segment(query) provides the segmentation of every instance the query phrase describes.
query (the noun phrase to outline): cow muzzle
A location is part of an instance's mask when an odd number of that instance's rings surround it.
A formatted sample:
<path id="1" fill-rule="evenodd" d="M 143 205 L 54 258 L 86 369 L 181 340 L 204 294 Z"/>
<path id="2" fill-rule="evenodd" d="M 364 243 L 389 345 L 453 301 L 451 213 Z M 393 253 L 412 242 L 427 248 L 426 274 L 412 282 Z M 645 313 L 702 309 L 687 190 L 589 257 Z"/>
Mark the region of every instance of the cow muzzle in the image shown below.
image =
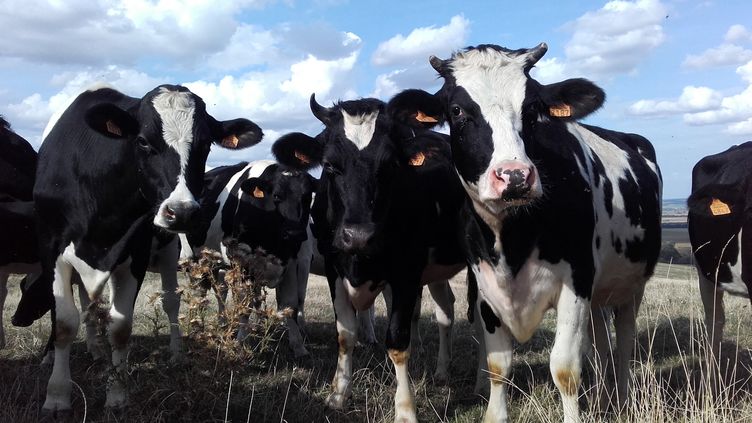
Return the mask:
<path id="1" fill-rule="evenodd" d="M 195 201 L 174 201 L 172 202 L 166 202 L 162 204 L 154 220 L 154 224 L 167 230 L 173 232 L 185 232 L 189 230 L 198 216 L 199 208 L 199 204 Z"/>
<path id="2" fill-rule="evenodd" d="M 538 195 L 539 188 L 536 167 L 517 161 L 506 161 L 492 167 L 487 176 L 487 180 L 488 184 L 482 199 L 485 200 L 501 200 L 509 202 L 524 202 Z"/>
<path id="3" fill-rule="evenodd" d="M 341 227 L 341 230 L 335 240 L 335 246 L 339 248 L 343 251 L 349 253 L 357 252 L 365 250 L 369 245 L 373 238 L 375 231 L 375 226 L 372 224 L 346 224 Z"/>

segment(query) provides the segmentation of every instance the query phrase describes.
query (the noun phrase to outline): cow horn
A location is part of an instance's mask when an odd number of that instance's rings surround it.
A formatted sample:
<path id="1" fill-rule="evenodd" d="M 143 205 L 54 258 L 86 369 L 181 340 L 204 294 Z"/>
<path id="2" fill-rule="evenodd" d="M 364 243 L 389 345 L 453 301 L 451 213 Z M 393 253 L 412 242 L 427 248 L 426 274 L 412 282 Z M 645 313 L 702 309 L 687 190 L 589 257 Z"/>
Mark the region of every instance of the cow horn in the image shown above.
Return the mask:
<path id="1" fill-rule="evenodd" d="M 528 50 L 527 55 L 527 63 L 531 66 L 535 64 L 544 56 L 547 51 L 548 47 L 546 43 L 542 42 L 537 46 Z"/>
<path id="2" fill-rule="evenodd" d="M 313 93 L 310 98 L 310 107 L 313 115 L 325 125 L 329 125 L 331 120 L 330 117 L 330 110 L 323 106 L 318 103 L 315 98 L 315 93 Z"/>

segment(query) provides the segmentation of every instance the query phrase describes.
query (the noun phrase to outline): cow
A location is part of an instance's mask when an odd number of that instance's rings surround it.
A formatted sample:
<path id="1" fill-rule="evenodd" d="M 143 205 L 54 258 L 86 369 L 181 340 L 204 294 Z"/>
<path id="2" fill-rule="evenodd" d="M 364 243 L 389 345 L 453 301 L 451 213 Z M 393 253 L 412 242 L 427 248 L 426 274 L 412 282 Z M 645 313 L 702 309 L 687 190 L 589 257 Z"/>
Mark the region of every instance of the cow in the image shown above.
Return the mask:
<path id="1" fill-rule="evenodd" d="M 448 60 L 431 57 L 429 62 L 443 80 L 443 86 L 430 98 L 449 125 L 453 164 L 469 198 L 461 210 L 463 226 L 462 246 L 469 268 L 469 290 L 484 333 L 490 394 L 484 418 L 485 422 L 508 421 L 506 381 L 512 368 L 513 338 L 522 343 L 530 339 L 548 309 L 557 309 L 556 335 L 550 357 L 550 370 L 562 399 L 565 422 L 579 422 L 578 395 L 582 370 L 582 355 L 588 350 L 590 330 L 604 370 L 611 355 L 608 323 L 614 310 L 617 342 L 617 395 L 619 406 L 627 400 L 630 356 L 634 345 L 635 319 L 647 281 L 653 273 L 659 253 L 662 179 L 650 141 L 636 134 L 621 133 L 576 122 L 603 106 L 605 92 L 586 79 L 572 79 L 544 86 L 530 76 L 530 71 L 547 50 L 545 42 L 535 48 L 512 50 L 488 43 L 454 52 Z M 608 407 L 610 393 L 600 396 L 601 407 Z"/>
<path id="2" fill-rule="evenodd" d="M 304 345 L 301 330 L 304 326 L 303 309 L 308 277 L 312 256 L 312 239 L 307 232 L 312 194 L 315 190 L 317 180 L 307 173 L 286 167 L 269 160 L 260 160 L 251 163 L 243 162 L 235 165 L 218 167 L 207 172 L 204 181 L 204 194 L 200 202 L 200 223 L 185 235 L 180 235 L 182 246 L 181 259 L 191 258 L 204 247 L 220 251 L 226 264 L 230 265 L 230 257 L 244 256 L 246 251 L 257 252 L 260 248 L 264 253 L 259 258 L 264 268 L 258 273 L 269 275 L 260 279 L 270 288 L 275 288 L 278 310 L 291 309 L 293 314 L 285 318 L 289 339 L 289 344 L 296 358 L 310 355 Z M 223 282 L 224 271 L 219 271 L 218 286 L 223 287 L 219 295 L 220 316 L 227 290 Z M 237 338 L 243 339 L 245 335 L 242 325 Z"/>
<path id="3" fill-rule="evenodd" d="M 704 157 L 693 167 L 691 194 L 687 200 L 689 235 L 699 279 L 699 286 L 705 314 L 705 321 L 713 360 L 719 360 L 725 320 L 723 300 L 724 293 L 748 298 L 752 281 L 752 173 L 748 165 L 752 162 L 752 142 L 745 142 L 720 153 Z M 710 369 L 710 373 L 714 378 L 719 371 Z"/>
<path id="4" fill-rule="evenodd" d="M 13 131 L 6 120 L 0 115 L 0 315 L 0 349 L 6 345 L 2 312 L 7 294 L 7 281 L 10 274 L 28 274 L 24 286 L 35 281 L 40 272 L 33 208 L 32 193 L 37 162 L 37 153 L 25 139 Z"/>
<path id="5" fill-rule="evenodd" d="M 357 337 L 356 311 L 366 311 L 380 292 L 387 294 L 388 326 L 385 343 L 396 373 L 395 420 L 415 420 L 414 393 L 409 381 L 408 368 L 409 350 L 417 303 L 423 285 L 429 283 L 429 289 L 437 304 L 436 314 L 440 327 L 440 352 L 435 377 L 446 380 L 450 358 L 451 332 L 454 299 L 447 281 L 465 267 L 457 240 L 457 213 L 465 195 L 451 168 L 449 145 L 445 135 L 430 131 L 436 122 L 430 110 L 402 108 L 401 103 L 413 93 L 409 91 L 392 99 L 389 104 L 371 98 L 338 102 L 330 107 L 321 106 L 312 94 L 310 104 L 314 116 L 326 126 L 315 138 L 296 132 L 283 136 L 271 148 L 279 162 L 305 170 L 318 165 L 324 167 L 311 213 L 319 249 L 325 257 L 326 274 L 334 306 L 339 349 L 337 366 L 327 404 L 336 409 L 343 409 L 351 393 L 352 353 Z"/>
<path id="6" fill-rule="evenodd" d="M 35 202 L 42 275 L 39 282 L 51 284 L 55 302 L 55 358 L 42 411 L 53 414 L 70 410 L 71 379 L 69 362 L 70 348 L 81 321 L 73 300 L 70 278 L 73 270 L 80 275 L 83 287 L 90 298 L 97 299 L 110 281 L 109 339 L 112 349 L 112 367 L 106 390 L 106 407 L 121 408 L 127 404 L 126 370 L 127 344 L 130 336 L 135 297 L 150 261 L 154 233 L 183 233 L 191 227 L 200 207 L 196 200 L 202 192 L 205 164 L 212 142 L 231 149 L 244 148 L 259 143 L 263 133 L 256 124 L 246 119 L 218 121 L 209 114 L 202 99 L 185 87 L 174 85 L 160 85 L 140 98 L 130 97 L 110 87 L 95 87 L 80 94 L 55 122 L 40 149 L 33 196 Z M 178 245 L 172 237 L 173 270 L 177 269 Z"/>

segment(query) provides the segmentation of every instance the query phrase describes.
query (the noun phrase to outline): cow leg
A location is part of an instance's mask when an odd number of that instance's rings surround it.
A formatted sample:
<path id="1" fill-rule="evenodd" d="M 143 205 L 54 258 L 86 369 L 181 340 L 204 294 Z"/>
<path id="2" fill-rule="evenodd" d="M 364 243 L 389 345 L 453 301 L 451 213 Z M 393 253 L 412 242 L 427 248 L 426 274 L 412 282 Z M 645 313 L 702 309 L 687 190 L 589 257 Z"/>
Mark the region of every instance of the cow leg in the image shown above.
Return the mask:
<path id="1" fill-rule="evenodd" d="M 633 298 L 633 301 L 618 306 L 615 310 L 615 323 L 617 355 L 616 391 L 619 410 L 623 410 L 629 399 L 630 375 L 630 362 L 633 355 L 635 347 L 636 319 L 641 303 L 644 290 L 644 284 L 640 290 Z"/>
<path id="2" fill-rule="evenodd" d="M 7 281 L 9 277 L 9 273 L 0 272 L 0 349 L 4 349 L 6 345 L 6 341 L 5 337 L 3 317 L 4 306 L 7 294 Z"/>
<path id="3" fill-rule="evenodd" d="M 475 317 L 473 323 L 475 336 L 477 337 L 478 344 L 476 378 L 473 393 L 480 396 L 489 397 L 490 393 L 488 363 L 484 328 L 479 309 L 475 305 Z M 504 393 L 504 401 L 506 401 L 506 393 Z"/>
<path id="4" fill-rule="evenodd" d="M 408 372 L 409 364 L 412 318 L 408 318 L 408 313 L 415 310 L 416 304 L 419 300 L 419 287 L 413 291 L 408 288 L 409 284 L 405 283 L 397 288 L 392 288 L 399 291 L 393 292 L 391 312 L 389 316 L 389 326 L 386 338 L 386 345 L 389 356 L 394 366 L 397 384 L 394 400 L 395 406 L 395 422 L 417 422 L 416 409 L 414 395 Z M 415 281 L 419 280 L 419 274 Z"/>
<path id="5" fill-rule="evenodd" d="M 613 345 L 610 333 L 610 308 L 593 308 L 591 318 L 591 332 L 593 336 L 594 351 L 593 358 L 593 363 L 596 370 L 594 389 L 599 411 L 603 413 L 607 412 L 609 404 L 612 398 L 612 391 L 607 388 L 606 382 L 611 375 L 616 376 L 613 372 Z"/>
<path id="6" fill-rule="evenodd" d="M 327 405 L 333 408 L 339 409 L 343 409 L 351 393 L 352 365 L 353 353 L 353 349 L 357 340 L 357 332 L 358 328 L 354 309 L 349 299 L 342 279 L 338 277 L 335 282 L 332 290 L 335 315 L 338 338 L 339 351 L 336 371 L 332 383 L 332 392 L 328 397 L 326 401 Z"/>
<path id="7" fill-rule="evenodd" d="M 571 284 L 566 284 L 562 286 L 557 305 L 557 323 L 555 339 L 550 358 L 550 369 L 555 383 L 560 393 L 562 401 L 564 414 L 564 423 L 570 423 L 579 422 L 578 392 L 581 380 L 582 356 L 585 347 L 589 341 L 588 328 L 590 317 L 590 302 L 586 299 L 579 297 L 575 294 Z"/>
<path id="8" fill-rule="evenodd" d="M 434 303 L 434 309 L 435 317 L 439 326 L 439 351 L 438 355 L 437 366 L 433 376 L 435 381 L 442 384 L 448 381 L 448 372 L 451 360 L 452 346 L 452 328 L 454 321 L 454 306 L 455 298 L 448 281 L 431 282 L 428 286 L 429 290 Z"/>
<path id="9" fill-rule="evenodd" d="M 721 359 L 721 347 L 725 325 L 724 292 L 716 287 L 715 283 L 705 278 L 698 270 L 700 293 L 704 309 L 707 337 L 710 347 L 706 352 L 706 359 L 707 367 L 706 371 L 709 376 L 709 382 L 714 395 L 718 393 L 720 388 L 719 384 L 718 375 L 723 373 L 720 367 Z"/>
<path id="10" fill-rule="evenodd" d="M 378 343 L 375 333 L 375 304 L 366 309 L 357 312 L 357 317 L 359 328 L 359 332 L 360 342 L 365 344 L 372 345 Z"/>
<path id="11" fill-rule="evenodd" d="M 290 349 L 293 351 L 295 358 L 299 358 L 310 355 L 304 345 L 303 337 L 297 322 L 299 301 L 297 286 L 298 281 L 297 260 L 290 262 L 285 270 L 281 282 L 276 288 L 277 309 L 282 310 L 290 308 L 293 312 L 285 318 Z"/>
<path id="12" fill-rule="evenodd" d="M 179 258 L 178 238 L 176 236 L 173 241 L 164 246 L 159 252 L 159 263 L 158 265 L 162 283 L 162 307 L 167 316 L 170 323 L 170 340 L 171 362 L 176 363 L 182 361 L 182 336 L 178 319 L 180 304 L 180 295 L 178 291 L 177 266 Z"/>
<path id="13" fill-rule="evenodd" d="M 58 411 L 71 410 L 70 396 L 71 392 L 70 355 L 71 344 L 76 337 L 80 323 L 80 317 L 74 301 L 71 283 L 72 266 L 63 260 L 62 256 L 57 259 L 54 269 L 53 292 L 55 300 L 55 333 L 54 352 L 55 356 L 51 375 L 48 383 L 46 398 L 42 408 L 44 412 L 51 413 Z"/>
<path id="14" fill-rule="evenodd" d="M 78 287 L 79 300 L 81 308 L 81 320 L 85 322 L 86 334 L 86 340 L 87 350 L 94 360 L 97 361 L 106 359 L 105 352 L 104 354 L 105 347 L 100 336 L 99 336 L 97 328 L 96 316 L 91 316 L 90 311 L 91 300 L 83 284 L 79 284 Z"/>
<path id="15" fill-rule="evenodd" d="M 479 296 L 477 300 L 475 320 L 476 324 L 481 326 L 484 338 L 481 342 L 484 346 L 478 353 L 485 351 L 486 370 L 477 376 L 479 380 L 485 379 L 490 382 L 488 402 L 483 421 L 485 423 L 505 423 L 509 421 L 508 405 L 507 404 L 508 378 L 511 371 L 513 351 L 512 338 L 507 328 L 495 314 L 483 301 Z M 482 310 L 481 304 L 486 305 Z"/>
<path id="16" fill-rule="evenodd" d="M 131 272 L 130 260 L 119 266 L 111 276 L 110 287 L 110 295 L 112 303 L 110 310 L 110 322 L 108 327 L 110 344 L 112 348 L 112 367 L 108 382 L 105 407 L 122 408 L 127 404 L 127 389 L 126 385 L 127 371 L 127 357 L 128 343 L 132 329 L 133 312 L 136 295 L 140 283 Z"/>
<path id="17" fill-rule="evenodd" d="M 423 348 L 422 339 L 420 335 L 419 324 L 421 314 L 422 304 L 422 294 L 423 288 L 419 286 L 418 291 L 418 295 L 416 299 L 415 304 L 411 318 L 411 329 L 410 340 L 411 352 L 415 353 Z"/>
<path id="18" fill-rule="evenodd" d="M 224 278 L 226 273 L 225 270 L 220 270 L 215 274 L 216 282 L 216 287 L 212 287 L 217 301 L 218 321 L 219 326 L 223 326 L 228 324 L 226 312 L 226 304 L 229 288 L 226 283 Z"/>

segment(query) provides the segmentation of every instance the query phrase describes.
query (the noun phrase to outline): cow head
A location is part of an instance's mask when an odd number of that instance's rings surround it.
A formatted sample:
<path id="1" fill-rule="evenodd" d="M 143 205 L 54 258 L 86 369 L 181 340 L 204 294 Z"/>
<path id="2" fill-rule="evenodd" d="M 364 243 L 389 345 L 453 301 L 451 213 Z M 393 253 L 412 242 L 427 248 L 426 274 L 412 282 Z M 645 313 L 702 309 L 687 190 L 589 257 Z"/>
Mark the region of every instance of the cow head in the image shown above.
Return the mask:
<path id="1" fill-rule="evenodd" d="M 248 245 L 252 248 L 261 248 L 284 263 L 296 255 L 302 242 L 307 239 L 306 229 L 309 221 L 311 201 L 317 182 L 309 173 L 276 164 L 269 164 L 258 177 L 251 177 L 241 182 L 238 208 L 234 218 L 233 235 L 239 243 Z"/>
<path id="2" fill-rule="evenodd" d="M 382 253 L 384 227 L 391 209 L 396 184 L 405 182 L 398 176 L 404 172 L 429 174 L 437 158 L 448 156 L 449 144 L 439 136 L 431 141 L 420 141 L 417 136 L 436 124 L 441 117 L 429 117 L 415 108 L 404 107 L 398 98 L 387 105 L 375 98 L 340 102 L 329 108 L 322 106 L 311 96 L 312 113 L 325 125 L 325 129 L 315 138 L 299 133 L 287 134 L 274 144 L 273 151 L 278 160 L 292 167 L 307 169 L 320 165 L 324 167 L 316 207 L 325 209 L 326 231 L 336 249 L 349 254 L 342 266 L 350 268 L 345 272 L 354 286 L 362 282 L 355 274 L 369 274 L 368 261 L 359 259 L 373 257 Z"/>
<path id="3" fill-rule="evenodd" d="M 157 208 L 153 222 L 156 226 L 175 232 L 182 232 L 188 229 L 189 223 L 197 213 L 199 206 L 196 200 L 202 193 L 205 164 L 212 142 L 230 149 L 246 148 L 259 142 L 263 135 L 261 129 L 254 123 L 246 119 L 218 121 L 208 114 L 205 104 L 201 98 L 183 86 L 162 85 L 149 92 L 134 106 L 125 110 L 114 103 L 104 102 L 91 107 L 85 117 L 87 124 L 100 134 L 127 142 L 130 146 L 127 150 L 132 157 L 140 175 L 140 194 Z"/>
<path id="4" fill-rule="evenodd" d="M 528 204 L 542 194 L 541 178 L 535 165 L 528 154 L 534 147 L 538 124 L 558 121 L 565 122 L 586 116 L 601 106 L 605 97 L 602 90 L 587 80 L 573 79 L 550 85 L 542 85 L 530 77 L 529 71 L 548 49 L 545 43 L 531 49 L 510 50 L 494 45 L 480 45 L 456 53 L 447 61 L 431 56 L 430 63 L 444 79 L 443 87 L 436 95 L 436 100 L 442 105 L 451 133 L 453 159 L 466 189 L 475 203 L 493 213 L 498 213 L 511 206 Z"/>

